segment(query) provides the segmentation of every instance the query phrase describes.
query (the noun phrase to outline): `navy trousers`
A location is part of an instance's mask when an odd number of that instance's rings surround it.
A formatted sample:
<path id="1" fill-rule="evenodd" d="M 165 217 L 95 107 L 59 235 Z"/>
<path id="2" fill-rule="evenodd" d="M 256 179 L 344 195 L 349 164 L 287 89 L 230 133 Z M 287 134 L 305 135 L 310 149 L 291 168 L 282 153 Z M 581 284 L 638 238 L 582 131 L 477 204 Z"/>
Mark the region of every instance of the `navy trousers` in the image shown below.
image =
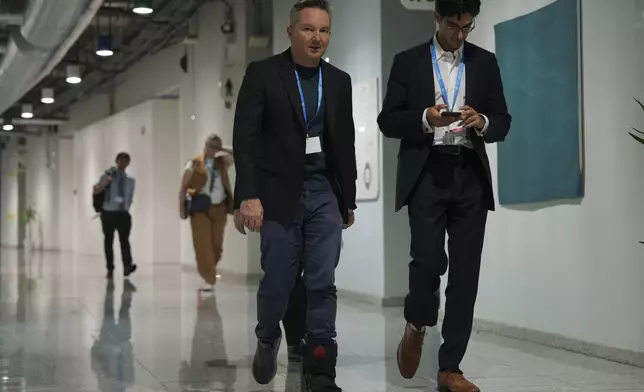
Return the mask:
<path id="1" fill-rule="evenodd" d="M 335 194 L 331 191 L 304 191 L 300 200 L 294 222 L 289 225 L 271 221 L 264 222 L 260 233 L 261 241 L 261 264 L 264 274 L 259 286 L 257 297 L 257 318 L 256 337 L 261 340 L 273 340 L 280 336 L 280 324 L 285 314 L 289 300 L 289 295 L 293 288 L 300 269 L 298 264 L 302 259 L 307 301 L 307 312 L 306 323 L 308 336 L 317 339 L 336 338 L 335 324 L 337 305 L 337 291 L 335 285 L 335 269 L 339 261 L 342 238 L 343 222 Z"/>

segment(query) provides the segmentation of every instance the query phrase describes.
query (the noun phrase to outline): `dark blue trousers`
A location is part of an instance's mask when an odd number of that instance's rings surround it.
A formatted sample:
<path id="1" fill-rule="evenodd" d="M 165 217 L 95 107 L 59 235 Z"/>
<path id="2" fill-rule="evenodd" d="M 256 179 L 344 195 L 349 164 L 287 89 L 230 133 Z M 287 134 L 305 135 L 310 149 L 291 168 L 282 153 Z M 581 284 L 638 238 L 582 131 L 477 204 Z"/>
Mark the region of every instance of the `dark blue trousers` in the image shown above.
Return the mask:
<path id="1" fill-rule="evenodd" d="M 332 191 L 304 191 L 300 200 L 295 220 L 291 225 L 265 220 L 260 233 L 261 239 L 261 264 L 264 274 L 259 286 L 257 297 L 257 312 L 258 324 L 255 331 L 258 339 L 272 340 L 280 336 L 280 323 L 287 309 L 290 294 L 299 271 L 299 260 L 303 261 L 304 279 L 307 296 L 307 336 L 317 339 L 336 338 L 335 324 L 337 305 L 337 291 L 335 285 L 335 269 L 339 261 L 341 248 L 343 224 L 336 197 Z"/>

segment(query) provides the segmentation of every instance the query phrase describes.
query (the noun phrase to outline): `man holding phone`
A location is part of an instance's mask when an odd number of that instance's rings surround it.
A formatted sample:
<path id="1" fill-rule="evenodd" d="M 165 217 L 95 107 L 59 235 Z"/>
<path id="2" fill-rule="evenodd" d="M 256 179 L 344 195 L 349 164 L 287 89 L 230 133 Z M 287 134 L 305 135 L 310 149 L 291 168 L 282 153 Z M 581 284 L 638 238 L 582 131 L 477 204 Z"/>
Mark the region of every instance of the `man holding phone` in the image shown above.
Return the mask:
<path id="1" fill-rule="evenodd" d="M 387 137 L 401 140 L 398 168 L 396 211 L 407 205 L 411 232 L 411 261 L 409 265 L 409 292 L 405 300 L 404 316 L 407 323 L 397 354 L 400 373 L 405 378 L 413 378 L 420 364 L 425 328 L 437 325 L 440 302 L 440 281 L 450 265 L 444 322 L 442 326 L 443 343 L 439 352 L 438 386 L 440 391 L 479 392 L 478 388 L 464 377 L 460 368 L 471 334 L 487 214 L 494 206 L 491 173 L 484 143 L 502 142 L 509 131 L 511 120 L 505 101 L 499 68 L 494 54 L 465 41 L 474 28 L 475 18 L 480 12 L 481 0 L 435 0 L 435 11 L 438 33 L 428 42 L 396 55 L 392 66 L 383 107 L 378 119 L 381 131 Z M 449 236 L 448 247 L 449 259 L 445 251 L 446 232 Z"/>

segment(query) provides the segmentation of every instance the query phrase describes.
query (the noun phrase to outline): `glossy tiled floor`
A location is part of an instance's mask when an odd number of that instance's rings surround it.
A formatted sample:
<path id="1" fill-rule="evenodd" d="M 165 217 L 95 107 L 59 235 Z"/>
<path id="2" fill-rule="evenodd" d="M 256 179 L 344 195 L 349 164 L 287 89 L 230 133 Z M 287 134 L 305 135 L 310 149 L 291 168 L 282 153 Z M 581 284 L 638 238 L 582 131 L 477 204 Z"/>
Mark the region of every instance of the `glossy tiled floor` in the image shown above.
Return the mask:
<path id="1" fill-rule="evenodd" d="M 200 300 L 195 289 L 199 282 L 196 275 L 171 265 L 142 266 L 129 283 L 118 278 L 113 285 L 106 283 L 101 259 L 56 254 L 34 255 L 27 259 L 5 249 L 0 254 L 0 391 L 80 392 L 99 391 L 279 391 L 300 392 L 299 377 L 296 369 L 289 368 L 285 354 L 281 353 L 279 373 L 271 386 L 259 386 L 253 381 L 250 371 L 251 355 L 254 348 L 253 330 L 255 317 L 254 288 L 222 278 L 215 296 Z M 479 334 L 474 337 L 463 369 L 485 391 L 644 391 L 644 370 L 493 336 Z M 432 391 L 437 367 L 435 353 L 441 337 L 434 331 L 430 331 L 422 367 L 416 380 L 405 381 L 398 375 L 394 354 L 402 328 L 400 309 L 383 309 L 374 306 L 341 301 L 338 318 L 340 354 L 338 380 L 346 392 L 413 391 Z"/>

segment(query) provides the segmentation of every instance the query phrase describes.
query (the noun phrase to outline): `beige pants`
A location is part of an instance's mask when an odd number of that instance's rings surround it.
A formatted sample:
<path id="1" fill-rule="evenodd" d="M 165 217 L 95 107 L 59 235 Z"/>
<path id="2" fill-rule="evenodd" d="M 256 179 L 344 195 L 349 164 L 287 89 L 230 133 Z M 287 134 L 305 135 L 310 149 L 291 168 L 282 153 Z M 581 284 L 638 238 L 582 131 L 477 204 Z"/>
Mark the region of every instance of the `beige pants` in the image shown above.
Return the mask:
<path id="1" fill-rule="evenodd" d="M 227 220 L 227 207 L 225 203 L 212 205 L 207 212 L 191 214 L 190 219 L 198 272 L 207 284 L 214 284 L 216 281 L 216 267 L 221 258 L 225 225 Z"/>

